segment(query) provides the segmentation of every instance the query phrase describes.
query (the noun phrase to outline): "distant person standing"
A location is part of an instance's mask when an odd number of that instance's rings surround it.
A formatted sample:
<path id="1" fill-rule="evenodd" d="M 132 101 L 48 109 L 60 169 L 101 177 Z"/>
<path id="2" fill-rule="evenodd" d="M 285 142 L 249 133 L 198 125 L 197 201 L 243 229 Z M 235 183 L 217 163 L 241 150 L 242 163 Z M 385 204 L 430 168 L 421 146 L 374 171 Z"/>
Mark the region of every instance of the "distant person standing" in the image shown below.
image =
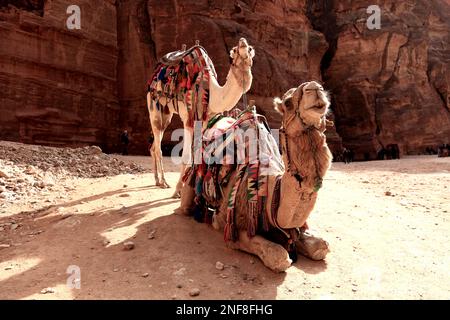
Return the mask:
<path id="1" fill-rule="evenodd" d="M 343 155 L 343 159 L 345 164 L 349 164 L 351 161 L 351 153 L 349 149 L 345 148 L 344 148 L 342 153 Z"/>
<path id="2" fill-rule="evenodd" d="M 124 130 L 121 135 L 120 138 L 121 142 L 123 146 L 122 153 L 124 155 L 128 155 L 128 151 L 129 139 L 128 131 L 126 130 Z"/>
<path id="3" fill-rule="evenodd" d="M 379 152 L 378 150 L 377 156 L 377 160 L 385 160 L 386 154 L 386 150 L 383 146 L 382 148 Z"/>
<path id="4" fill-rule="evenodd" d="M 450 146 L 447 144 L 443 144 L 438 147 L 438 157 L 448 157 L 450 153 Z"/>

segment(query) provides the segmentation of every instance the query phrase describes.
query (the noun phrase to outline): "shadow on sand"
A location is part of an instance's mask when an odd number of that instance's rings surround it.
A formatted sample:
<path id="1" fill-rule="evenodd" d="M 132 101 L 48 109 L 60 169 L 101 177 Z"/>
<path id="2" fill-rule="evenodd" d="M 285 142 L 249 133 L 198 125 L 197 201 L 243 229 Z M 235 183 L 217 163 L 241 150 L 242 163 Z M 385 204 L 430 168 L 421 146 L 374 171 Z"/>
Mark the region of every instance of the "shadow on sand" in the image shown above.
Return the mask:
<path id="1" fill-rule="evenodd" d="M 115 208 L 80 214 L 70 214 L 73 206 L 126 192 L 141 191 L 152 187 L 120 189 L 49 207 L 36 211 L 27 212 L 1 219 L 0 223 L 15 220 L 22 226 L 15 231 L 3 232 L 1 243 L 11 242 L 14 246 L 0 250 L 0 299 L 42 298 L 41 289 L 49 287 L 55 288 L 57 297 L 71 299 L 190 299 L 189 290 L 199 287 L 202 299 L 276 299 L 278 287 L 282 286 L 286 273 L 276 274 L 269 270 L 255 257 L 226 247 L 221 233 L 204 224 L 198 223 L 190 218 L 171 214 L 178 200 L 167 198 L 139 203 L 119 209 Z M 307 273 L 317 273 L 326 270 L 326 263 L 316 262 L 301 257 L 295 266 Z M 68 289 L 66 269 L 72 265 L 79 266 L 81 273 L 81 289 Z M 124 251 L 123 241 L 134 241 L 135 249 Z M 110 245 L 104 246 L 110 232 L 117 237 Z M 217 260 L 226 265 L 223 270 L 216 269 Z M 58 214 L 56 208 L 64 208 L 64 215 Z M 170 214 L 161 216 L 164 211 Z M 32 233 L 39 229 L 38 235 Z M 149 237 L 150 232 L 155 238 Z"/>

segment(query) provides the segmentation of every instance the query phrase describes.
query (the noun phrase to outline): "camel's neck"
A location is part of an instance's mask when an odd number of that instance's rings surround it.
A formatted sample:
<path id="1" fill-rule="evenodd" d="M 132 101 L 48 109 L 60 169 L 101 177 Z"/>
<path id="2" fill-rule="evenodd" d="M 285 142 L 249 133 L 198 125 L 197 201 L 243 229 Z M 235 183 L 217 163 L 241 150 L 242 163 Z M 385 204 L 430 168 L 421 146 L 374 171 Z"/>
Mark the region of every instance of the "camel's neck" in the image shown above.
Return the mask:
<path id="1" fill-rule="evenodd" d="M 222 86 L 220 86 L 216 77 L 214 77 L 211 73 L 210 82 L 209 114 L 212 115 L 231 110 L 239 101 L 243 93 L 248 91 L 250 89 L 252 82 L 252 76 L 251 69 L 244 71 L 232 66 L 227 76 L 226 83 Z"/>
<path id="2" fill-rule="evenodd" d="M 283 155 L 283 159 L 286 169 L 281 181 L 281 199 L 277 214 L 277 222 L 283 228 L 288 228 L 301 227 L 306 221 L 314 206 L 318 193 L 313 191 L 317 182 L 317 177 L 323 178 L 331 164 L 331 154 L 325 142 L 325 135 L 317 130 L 314 130 L 308 133 L 304 133 L 299 136 L 292 138 L 288 137 L 288 142 L 291 172 L 288 172 L 288 157 L 284 145 Z M 291 174 L 295 170 L 302 176 L 303 180 L 301 183 Z"/>

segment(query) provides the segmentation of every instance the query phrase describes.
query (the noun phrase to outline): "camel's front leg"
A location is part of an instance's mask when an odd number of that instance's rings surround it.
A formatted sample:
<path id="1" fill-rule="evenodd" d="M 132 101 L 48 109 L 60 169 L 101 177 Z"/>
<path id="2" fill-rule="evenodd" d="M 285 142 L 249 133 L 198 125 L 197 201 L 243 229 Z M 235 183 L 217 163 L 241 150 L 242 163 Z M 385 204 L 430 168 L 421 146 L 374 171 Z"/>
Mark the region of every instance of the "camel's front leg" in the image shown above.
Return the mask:
<path id="1" fill-rule="evenodd" d="M 163 159 L 161 147 L 162 140 L 165 129 L 167 128 L 171 121 L 173 113 L 170 110 L 167 105 L 165 107 L 159 102 L 154 101 L 156 106 L 157 103 L 159 108 L 149 108 L 150 112 L 150 118 L 154 139 L 153 150 L 155 161 L 156 166 L 155 171 L 156 169 L 155 175 L 156 185 L 162 188 L 168 188 L 170 187 L 166 181 L 165 178 L 163 163 Z M 158 179 L 158 174 L 160 174 L 160 179 Z"/>
<path id="2" fill-rule="evenodd" d="M 292 262 L 287 251 L 280 245 L 270 241 L 258 235 L 251 238 L 249 238 L 246 231 L 240 231 L 238 241 L 234 242 L 228 242 L 228 246 L 231 248 L 240 250 L 256 255 L 261 259 L 265 266 L 276 272 L 284 272 L 288 268 L 289 268 Z"/>
<path id="3" fill-rule="evenodd" d="M 154 130 L 154 135 L 155 139 L 153 147 L 153 153 L 155 161 L 155 175 L 156 185 L 162 188 L 168 188 L 170 187 L 165 180 L 163 162 L 162 152 L 161 149 L 161 144 L 163 132 L 162 132 L 158 130 Z M 160 174 L 160 178 L 158 178 L 158 174 Z"/>
<path id="4" fill-rule="evenodd" d="M 151 156 L 153 159 L 153 164 L 154 174 L 155 182 L 156 186 L 159 186 L 160 182 L 159 181 L 158 170 L 158 166 L 156 156 L 156 152 L 155 154 L 154 147 L 155 145 L 153 144 L 151 148 Z"/>
<path id="5" fill-rule="evenodd" d="M 161 143 L 164 132 L 171 120 L 172 115 L 166 105 L 165 114 L 163 111 L 161 106 L 160 101 L 151 99 L 152 98 L 149 92 L 147 95 L 147 104 L 152 131 L 153 133 L 154 141 L 151 149 L 154 160 L 154 168 L 155 182 L 157 186 L 164 188 L 168 188 L 169 186 L 165 180 L 162 159 Z M 159 179 L 159 174 L 161 174 L 161 179 Z"/>

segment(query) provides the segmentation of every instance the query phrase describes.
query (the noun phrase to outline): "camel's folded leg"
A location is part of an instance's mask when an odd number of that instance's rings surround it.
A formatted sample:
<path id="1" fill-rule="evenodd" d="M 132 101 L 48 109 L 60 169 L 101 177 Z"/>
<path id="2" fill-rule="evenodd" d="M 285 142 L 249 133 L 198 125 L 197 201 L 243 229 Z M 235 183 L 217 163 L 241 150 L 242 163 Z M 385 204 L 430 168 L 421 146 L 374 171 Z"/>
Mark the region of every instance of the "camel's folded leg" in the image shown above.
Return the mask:
<path id="1" fill-rule="evenodd" d="M 192 215 L 195 204 L 194 200 L 195 196 L 195 191 L 193 187 L 188 184 L 190 183 L 184 183 L 184 185 L 182 189 L 181 190 L 181 198 L 180 207 L 175 210 L 176 215 L 177 214 L 188 215 Z"/>
<path id="2" fill-rule="evenodd" d="M 330 252 L 329 246 L 327 242 L 321 238 L 313 236 L 306 231 L 300 231 L 298 240 L 296 242 L 297 252 L 313 260 L 319 261 L 320 260 L 324 260 L 328 252 Z"/>
<path id="3" fill-rule="evenodd" d="M 240 250 L 256 255 L 261 259 L 265 266 L 276 272 L 283 272 L 291 266 L 292 261 L 289 257 L 288 252 L 280 245 L 270 241 L 258 235 L 251 238 L 249 238 L 246 231 L 239 231 L 239 240 L 235 242 L 228 242 L 228 247 Z"/>

